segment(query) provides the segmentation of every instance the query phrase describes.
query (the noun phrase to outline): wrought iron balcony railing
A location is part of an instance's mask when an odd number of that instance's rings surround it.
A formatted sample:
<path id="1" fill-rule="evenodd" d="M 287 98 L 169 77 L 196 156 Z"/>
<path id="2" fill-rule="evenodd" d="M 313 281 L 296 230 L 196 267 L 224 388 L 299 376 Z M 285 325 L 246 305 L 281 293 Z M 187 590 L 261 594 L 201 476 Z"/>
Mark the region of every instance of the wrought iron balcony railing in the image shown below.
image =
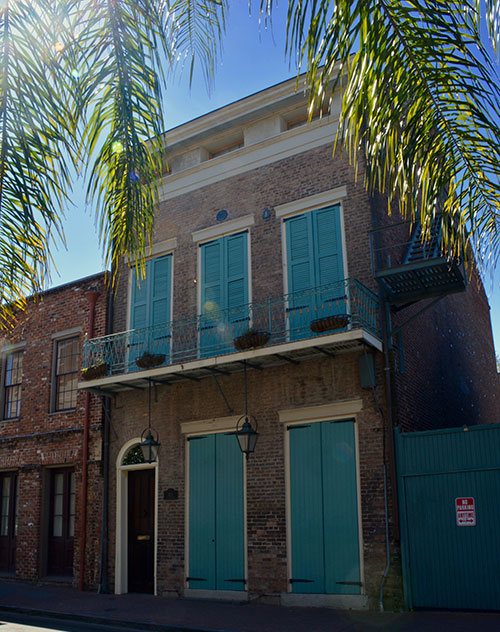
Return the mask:
<path id="1" fill-rule="evenodd" d="M 176 365 L 198 359 L 235 353 L 247 342 L 253 332 L 260 333 L 259 344 L 275 345 L 355 329 L 363 329 L 379 338 L 379 308 L 377 296 L 356 279 L 347 279 L 338 283 L 271 298 L 263 303 L 253 303 L 222 310 L 211 304 L 206 304 L 201 315 L 195 318 L 162 323 L 148 328 L 131 330 L 86 341 L 83 352 L 83 368 L 102 366 L 104 375 L 118 375 L 156 366 Z"/>

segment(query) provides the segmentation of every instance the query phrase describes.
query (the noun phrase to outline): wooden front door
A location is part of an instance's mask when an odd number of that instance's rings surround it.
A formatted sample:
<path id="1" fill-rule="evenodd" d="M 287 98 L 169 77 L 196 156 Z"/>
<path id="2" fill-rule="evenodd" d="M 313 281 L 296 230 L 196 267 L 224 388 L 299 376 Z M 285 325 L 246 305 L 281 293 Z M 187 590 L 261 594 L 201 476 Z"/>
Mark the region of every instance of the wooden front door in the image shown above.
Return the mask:
<path id="1" fill-rule="evenodd" d="M 155 473 L 153 469 L 129 471 L 128 476 L 128 592 L 154 593 L 154 522 L 155 502 L 154 491 Z"/>
<path id="2" fill-rule="evenodd" d="M 73 576 L 73 569 L 74 537 L 75 531 L 75 500 L 76 496 L 75 483 L 75 475 L 72 469 L 66 468 L 62 469 L 55 469 L 50 472 L 50 487 L 49 520 L 47 574 L 58 576 Z"/>
<path id="3" fill-rule="evenodd" d="M 5 573 L 14 573 L 15 569 L 16 535 L 16 484 L 17 478 L 16 474 L 12 472 L 0 473 L 0 572 Z"/>

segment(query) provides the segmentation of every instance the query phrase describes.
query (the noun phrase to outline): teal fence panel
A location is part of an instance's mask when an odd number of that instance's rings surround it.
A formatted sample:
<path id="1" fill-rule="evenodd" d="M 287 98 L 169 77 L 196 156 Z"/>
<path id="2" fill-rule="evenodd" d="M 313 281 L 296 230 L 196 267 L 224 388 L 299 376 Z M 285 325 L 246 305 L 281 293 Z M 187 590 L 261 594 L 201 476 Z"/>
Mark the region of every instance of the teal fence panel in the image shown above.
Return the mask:
<path id="1" fill-rule="evenodd" d="M 404 586 L 406 603 L 409 608 L 431 608 L 493 610 L 500 610 L 500 549 L 498 545 L 498 527 L 500 520 L 500 424 L 414 433 L 403 433 L 395 430 Z M 463 513 L 459 510 L 463 499 L 469 511 Z"/>

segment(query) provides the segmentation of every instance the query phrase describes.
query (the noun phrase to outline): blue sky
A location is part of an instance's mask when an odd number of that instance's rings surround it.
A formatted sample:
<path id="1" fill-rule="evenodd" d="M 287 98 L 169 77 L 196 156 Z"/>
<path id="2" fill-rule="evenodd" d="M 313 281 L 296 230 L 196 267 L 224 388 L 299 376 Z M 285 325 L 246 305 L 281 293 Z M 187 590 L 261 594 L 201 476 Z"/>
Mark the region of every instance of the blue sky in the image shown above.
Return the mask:
<path id="1" fill-rule="evenodd" d="M 259 21 L 257 11 L 249 17 L 247 0 L 232 1 L 220 63 L 217 67 L 213 85 L 209 95 L 201 72 L 196 73 L 191 89 L 187 80 L 187 72 L 178 72 L 170 81 L 166 92 L 165 105 L 167 129 L 188 121 L 205 113 L 294 76 L 296 70 L 288 65 L 284 52 L 284 35 L 286 19 L 286 0 L 276 3 L 271 26 Z M 98 245 L 92 208 L 85 205 L 83 186 L 76 185 L 73 198 L 74 207 L 68 209 L 65 228 L 66 232 L 67 250 L 61 246 L 53 254 L 58 272 L 53 272 L 51 285 L 57 285 L 98 272 L 103 268 L 101 249 Z M 494 274 L 485 279 L 485 287 L 492 307 L 491 315 L 497 351 L 500 355 L 500 265 Z"/>

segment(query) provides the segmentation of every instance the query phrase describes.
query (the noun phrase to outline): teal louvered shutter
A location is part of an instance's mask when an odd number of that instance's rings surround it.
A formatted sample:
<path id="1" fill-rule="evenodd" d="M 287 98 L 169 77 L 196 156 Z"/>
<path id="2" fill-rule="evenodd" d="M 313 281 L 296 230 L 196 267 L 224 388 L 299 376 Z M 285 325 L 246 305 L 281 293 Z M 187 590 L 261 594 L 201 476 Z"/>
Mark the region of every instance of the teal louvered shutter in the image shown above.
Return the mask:
<path id="1" fill-rule="evenodd" d="M 326 422 L 322 424 L 322 449 L 324 540 L 325 580 L 325 592 L 332 594 L 360 594 L 360 574 L 358 508 L 356 473 L 356 461 L 354 431 L 354 422 L 350 421 Z"/>
<path id="2" fill-rule="evenodd" d="M 246 232 L 226 237 L 201 245 L 201 282 L 200 355 L 204 357 L 222 353 L 232 350 L 232 339 L 248 326 L 248 235 Z"/>
<path id="3" fill-rule="evenodd" d="M 244 509 L 243 486 L 243 457 L 237 441 L 233 434 L 217 434 L 216 439 L 215 473 L 216 487 L 216 584 L 217 590 L 245 591 L 244 540 Z"/>
<path id="4" fill-rule="evenodd" d="M 201 311 L 199 327 L 200 331 L 200 356 L 209 356 L 215 353 L 220 342 L 219 324 L 221 319 L 221 312 L 224 308 L 223 242 L 221 238 L 201 246 Z"/>
<path id="5" fill-rule="evenodd" d="M 314 211 L 311 216 L 313 228 L 315 255 L 315 278 L 317 287 L 327 287 L 317 293 L 315 308 L 317 319 L 328 315 L 346 313 L 346 290 L 344 279 L 342 240 L 340 221 L 340 206 L 336 205 L 331 207 Z"/>
<path id="6" fill-rule="evenodd" d="M 334 314 L 346 313 L 346 290 L 344 279 L 342 240 L 340 221 L 340 205 L 309 212 L 286 220 L 286 239 L 288 290 L 289 335 L 292 340 L 311 336 L 310 324 L 312 320 Z"/>
<path id="7" fill-rule="evenodd" d="M 147 342 L 147 328 L 149 324 L 150 309 L 149 308 L 149 291 L 150 261 L 146 262 L 146 273 L 145 278 L 140 278 L 135 268 L 132 269 L 131 290 L 130 321 L 130 331 L 128 343 L 129 350 L 128 355 L 128 367 L 130 371 L 137 370 L 135 361 L 144 351 L 144 343 Z"/>
<path id="8" fill-rule="evenodd" d="M 132 287 L 130 313 L 130 325 L 128 362 L 129 370 L 137 370 L 135 360 L 145 352 L 156 354 L 165 354 L 167 363 L 170 350 L 171 332 L 171 299 L 172 277 L 172 256 L 169 255 L 146 261 L 146 274 L 144 279 L 139 278 L 135 269 L 132 270 Z"/>
<path id="9" fill-rule="evenodd" d="M 226 290 L 228 318 L 231 340 L 248 329 L 249 323 L 248 296 L 248 255 L 247 232 L 234 235 L 224 238 L 225 252 Z"/>
<path id="10" fill-rule="evenodd" d="M 303 214 L 286 220 L 286 233 L 288 280 L 288 317 L 289 335 L 292 340 L 310 336 L 309 325 L 314 304 L 310 289 L 315 286 L 315 280 L 313 238 L 310 214 Z"/>
<path id="11" fill-rule="evenodd" d="M 151 334 L 148 341 L 150 353 L 169 355 L 171 336 L 171 290 L 172 268 L 172 256 L 166 256 L 154 259 L 149 262 L 150 288 L 150 320 Z"/>
<path id="12" fill-rule="evenodd" d="M 215 564 L 216 551 L 215 532 L 215 500 L 216 496 L 215 483 L 215 435 L 209 435 L 204 437 L 194 437 L 189 440 L 189 557 L 188 578 L 189 588 L 212 590 L 216 589 Z"/>
<path id="13" fill-rule="evenodd" d="M 323 542 L 324 541 L 322 511 L 322 475 L 320 453 L 321 432 L 319 423 L 305 426 L 289 427 L 290 458 L 290 482 L 292 549 L 291 553 L 292 571 L 291 584 L 293 592 L 304 593 L 324 593 L 324 583 Z"/>

